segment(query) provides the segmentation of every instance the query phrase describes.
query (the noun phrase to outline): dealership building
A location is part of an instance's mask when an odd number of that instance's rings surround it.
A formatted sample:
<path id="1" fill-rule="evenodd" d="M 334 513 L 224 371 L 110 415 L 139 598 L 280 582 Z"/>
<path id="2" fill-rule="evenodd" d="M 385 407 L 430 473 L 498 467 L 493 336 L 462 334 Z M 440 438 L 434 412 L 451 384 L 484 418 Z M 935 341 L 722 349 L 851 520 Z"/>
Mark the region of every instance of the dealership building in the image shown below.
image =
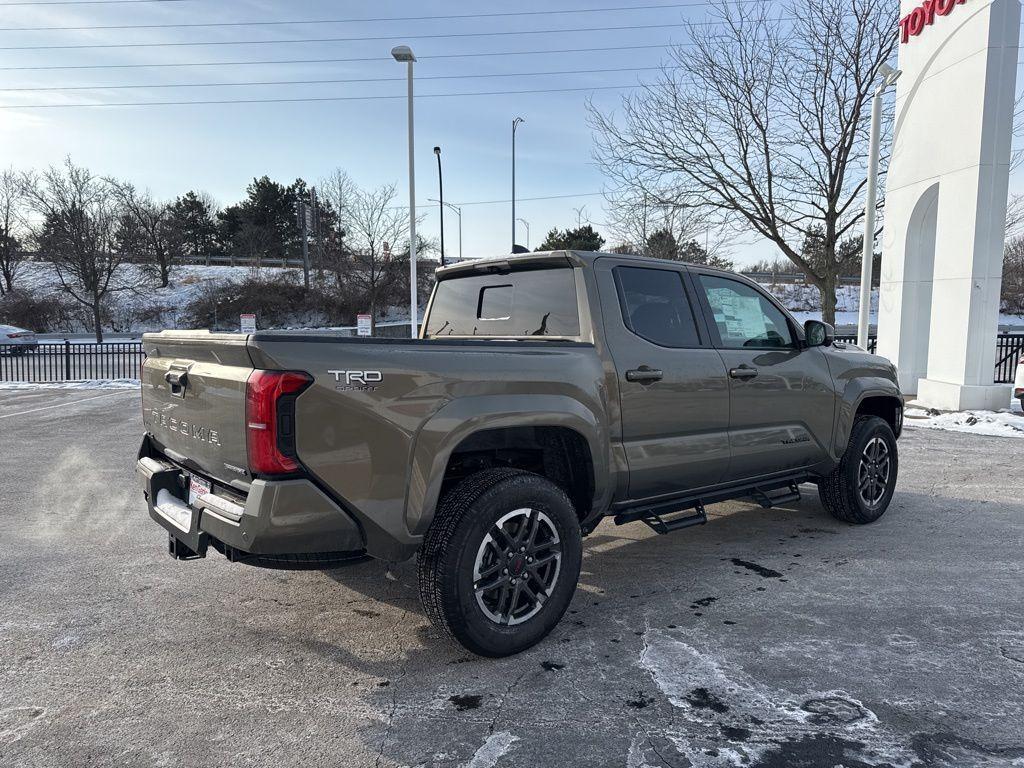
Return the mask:
<path id="1" fill-rule="evenodd" d="M 887 174 L 878 321 L 878 352 L 898 365 L 901 387 L 925 405 L 947 410 L 1007 408 L 1009 397 L 1007 386 L 992 384 L 998 323 L 1021 12 L 1019 0 L 903 0 L 901 7 L 899 63 L 891 157 Z"/>

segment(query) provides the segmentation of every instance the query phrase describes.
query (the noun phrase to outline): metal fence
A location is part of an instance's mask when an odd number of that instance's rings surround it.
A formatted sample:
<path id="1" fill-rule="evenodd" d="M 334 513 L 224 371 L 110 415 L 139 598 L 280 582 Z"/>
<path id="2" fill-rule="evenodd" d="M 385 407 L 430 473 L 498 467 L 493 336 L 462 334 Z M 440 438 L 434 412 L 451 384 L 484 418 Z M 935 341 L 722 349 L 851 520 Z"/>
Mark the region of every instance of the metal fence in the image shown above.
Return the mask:
<path id="1" fill-rule="evenodd" d="M 0 382 L 44 383 L 87 380 L 118 379 L 138 379 L 145 356 L 141 342 L 77 343 L 66 340 L 53 343 L 40 343 L 35 349 L 17 345 L 0 345 Z M 374 336 L 386 338 L 407 338 L 411 335 L 409 323 L 377 323 Z M 338 328 L 324 335 L 357 336 L 357 328 Z"/>
<path id="2" fill-rule="evenodd" d="M 35 349 L 26 349 L 17 345 L 0 345 L 0 381 L 43 382 L 108 379 L 139 379 L 141 365 L 144 358 L 141 342 L 79 343 L 65 341 L 61 343 L 42 343 Z"/>
<path id="3" fill-rule="evenodd" d="M 16 345 L 0 345 L 0 382 L 54 382 L 105 379 L 138 379 L 144 356 L 141 342 L 79 343 L 65 341 L 61 343 L 43 343 L 31 351 Z M 996 363 L 994 373 L 994 383 L 1013 383 L 1018 360 L 1024 355 L 1024 334 L 1001 333 L 996 338 Z M 378 325 L 376 336 L 402 338 L 407 336 L 409 325 L 404 324 Z M 339 329 L 331 333 L 342 336 L 355 336 L 355 329 Z M 835 340 L 850 343 L 856 343 L 856 336 L 840 334 Z M 869 336 L 868 350 L 875 353 L 877 340 L 875 336 Z"/>
<path id="4" fill-rule="evenodd" d="M 1006 333 L 997 335 L 996 362 L 994 376 L 995 383 L 1010 383 L 1014 381 L 1017 363 L 1024 353 L 1024 334 L 1017 334 Z"/>
<path id="5" fill-rule="evenodd" d="M 836 335 L 834 340 L 841 342 L 853 344 L 857 344 L 857 336 L 853 334 L 851 335 Z M 867 352 L 875 353 L 877 346 L 877 337 L 874 335 L 869 335 L 868 346 Z"/>

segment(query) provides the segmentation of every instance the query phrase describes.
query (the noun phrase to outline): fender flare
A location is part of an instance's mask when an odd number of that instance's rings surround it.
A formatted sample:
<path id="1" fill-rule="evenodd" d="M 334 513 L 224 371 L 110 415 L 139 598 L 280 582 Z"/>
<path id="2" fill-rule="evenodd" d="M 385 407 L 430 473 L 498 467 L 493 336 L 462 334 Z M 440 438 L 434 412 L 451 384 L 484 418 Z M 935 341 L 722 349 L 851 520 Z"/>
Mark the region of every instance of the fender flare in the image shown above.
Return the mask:
<path id="1" fill-rule="evenodd" d="M 609 505 L 613 489 L 609 481 L 611 474 L 610 439 L 601 417 L 578 400 L 564 395 L 482 395 L 459 398 L 451 401 L 436 412 L 419 428 L 415 439 L 406 495 L 405 516 L 406 527 L 413 536 L 423 536 L 432 521 L 450 456 L 458 445 L 469 436 L 482 431 L 510 427 L 566 427 L 580 434 L 588 445 L 593 463 L 594 479 L 593 510 L 603 510 Z"/>
<path id="2" fill-rule="evenodd" d="M 899 388 L 890 380 L 883 377 L 866 377 L 851 379 L 841 399 L 836 419 L 833 443 L 833 456 L 838 461 L 845 450 L 852 429 L 855 416 L 864 400 L 874 397 L 883 397 L 893 400 L 902 408 L 903 400 Z"/>

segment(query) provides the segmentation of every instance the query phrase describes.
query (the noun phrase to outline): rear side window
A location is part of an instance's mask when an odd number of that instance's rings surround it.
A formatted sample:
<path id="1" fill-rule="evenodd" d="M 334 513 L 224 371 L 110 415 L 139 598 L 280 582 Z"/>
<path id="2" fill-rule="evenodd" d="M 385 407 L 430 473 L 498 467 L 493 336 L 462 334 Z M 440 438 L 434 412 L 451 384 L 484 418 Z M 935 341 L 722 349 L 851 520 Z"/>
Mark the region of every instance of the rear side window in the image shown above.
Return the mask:
<path id="1" fill-rule="evenodd" d="M 580 335 L 579 313 L 573 269 L 567 267 L 517 271 L 506 274 L 471 275 L 439 281 L 426 325 L 425 337 L 466 336 L 497 337 L 528 337 L 535 336 L 576 337 Z"/>
<path id="2" fill-rule="evenodd" d="M 680 348 L 700 346 L 700 340 L 691 306 L 686 294 L 681 273 L 675 270 L 670 270 L 634 267 L 616 267 L 613 271 L 625 325 L 635 334 L 660 346 Z"/>

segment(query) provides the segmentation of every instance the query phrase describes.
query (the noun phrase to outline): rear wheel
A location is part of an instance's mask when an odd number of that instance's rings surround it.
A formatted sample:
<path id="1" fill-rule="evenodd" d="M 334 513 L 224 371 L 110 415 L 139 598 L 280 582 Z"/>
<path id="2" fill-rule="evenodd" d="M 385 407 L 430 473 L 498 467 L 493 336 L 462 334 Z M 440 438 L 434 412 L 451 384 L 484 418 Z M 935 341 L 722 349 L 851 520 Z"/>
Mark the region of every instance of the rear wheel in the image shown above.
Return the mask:
<path id="1" fill-rule="evenodd" d="M 853 524 L 864 524 L 873 522 L 882 516 L 889 506 L 894 492 L 898 474 L 898 457 L 896 439 L 889 424 L 877 416 L 861 416 L 855 420 L 846 450 L 837 468 L 819 482 L 819 496 L 824 507 L 836 518 Z"/>
<path id="2" fill-rule="evenodd" d="M 581 534 L 575 510 L 565 493 L 547 478 L 514 469 L 491 469 L 475 474 L 462 482 L 443 498 L 421 549 L 418 562 L 419 592 L 425 611 L 433 623 L 466 648 L 482 656 L 506 656 L 523 650 L 542 640 L 561 619 L 576 589 L 582 554 Z"/>

